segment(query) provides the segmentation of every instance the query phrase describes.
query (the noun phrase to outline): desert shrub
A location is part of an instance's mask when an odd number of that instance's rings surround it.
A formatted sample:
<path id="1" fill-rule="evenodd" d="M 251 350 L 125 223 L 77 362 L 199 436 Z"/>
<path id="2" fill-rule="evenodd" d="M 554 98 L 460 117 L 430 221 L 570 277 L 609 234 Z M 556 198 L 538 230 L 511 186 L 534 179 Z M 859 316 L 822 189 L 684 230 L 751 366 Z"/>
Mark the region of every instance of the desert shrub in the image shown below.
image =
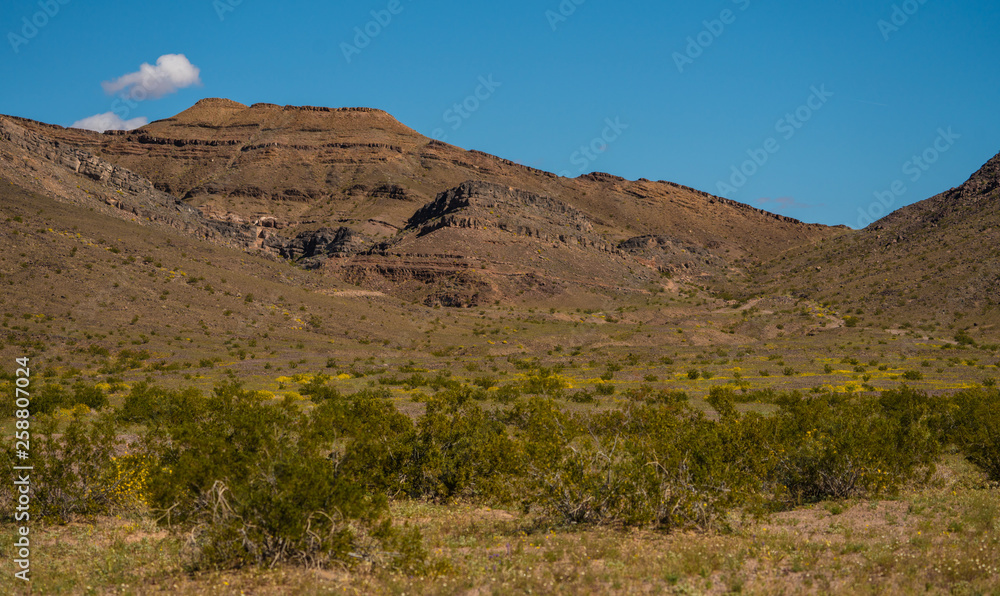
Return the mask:
<path id="1" fill-rule="evenodd" d="M 436 375 L 425 383 L 437 392 L 443 389 L 457 389 L 461 387 L 461 382 L 455 379 L 450 378 L 452 372 L 448 371 L 439 371 Z M 415 374 L 412 378 L 421 378 L 421 375 Z M 417 386 L 412 384 L 411 388 Z"/>
<path id="2" fill-rule="evenodd" d="M 299 389 L 299 393 L 317 403 L 327 400 L 336 400 L 342 397 L 340 391 L 326 384 L 330 379 L 327 375 L 319 374 L 311 379 Z M 384 379 L 379 379 L 380 384 Z"/>
<path id="3" fill-rule="evenodd" d="M 417 423 L 417 433 L 412 452 L 410 494 L 416 496 L 447 500 L 457 497 L 503 499 L 507 496 L 504 479 L 516 472 L 518 465 L 515 445 L 508 435 L 506 426 L 496 415 L 488 412 L 472 401 L 473 392 L 457 390 L 439 393 L 428 401 L 426 412 Z"/>
<path id="4" fill-rule="evenodd" d="M 585 389 L 581 389 L 565 395 L 566 399 L 575 403 L 592 403 L 596 401 L 594 394 Z"/>
<path id="5" fill-rule="evenodd" d="M 650 399 L 655 390 L 649 385 L 644 384 L 637 387 L 627 389 L 622 393 L 622 397 L 625 399 L 636 402 L 644 402 Z"/>
<path id="6" fill-rule="evenodd" d="M 510 384 L 499 387 L 497 391 L 490 394 L 494 400 L 502 404 L 510 404 L 512 403 L 521 396 L 521 390 L 518 384 Z"/>
<path id="7" fill-rule="evenodd" d="M 906 380 L 919 380 L 923 379 L 923 374 L 919 371 L 913 370 L 909 370 L 911 371 L 906 371 L 902 374 L 902 378 Z"/>
<path id="8" fill-rule="evenodd" d="M 706 420 L 703 415 L 688 408 L 646 407 L 639 410 L 634 420 L 623 427 L 632 435 L 626 446 L 629 451 L 635 495 L 642 498 L 631 502 L 629 522 L 650 523 L 667 530 L 681 528 L 708 528 L 725 526 L 729 509 L 742 503 L 758 491 L 748 485 L 749 476 L 741 472 L 747 452 L 726 441 L 732 425 Z"/>
<path id="9" fill-rule="evenodd" d="M 904 482 L 915 477 L 917 473 L 923 472 L 929 477 L 945 442 L 945 430 L 949 420 L 949 399 L 942 397 L 929 395 L 925 392 L 905 386 L 883 392 L 876 398 L 880 409 L 880 415 L 891 422 L 890 434 L 882 438 L 893 460 L 887 460 L 891 470 Z"/>
<path id="10" fill-rule="evenodd" d="M 80 381 L 75 384 L 72 389 L 72 405 L 81 404 L 86 406 L 91 409 L 96 410 L 106 407 L 109 403 L 107 396 L 100 387 Z"/>
<path id="11" fill-rule="evenodd" d="M 622 408 L 586 416 L 571 416 L 558 410 L 551 402 L 537 399 L 517 403 L 510 415 L 524 453 L 524 507 L 536 509 L 560 522 L 653 526 L 665 529 L 688 527 L 704 528 L 725 526 L 730 507 L 748 505 L 759 498 L 766 484 L 766 458 L 759 457 L 762 443 L 760 417 L 734 417 L 724 422 L 712 422 L 688 406 L 679 394 L 665 394 L 672 398 L 655 405 L 631 400 Z"/>
<path id="12" fill-rule="evenodd" d="M 774 403 L 780 398 L 780 394 L 772 388 L 767 388 L 750 390 L 746 390 L 739 393 L 733 393 L 733 400 L 738 403 L 765 403 L 769 404 Z"/>
<path id="13" fill-rule="evenodd" d="M 594 390 L 597 395 L 606 396 L 614 395 L 616 388 L 614 384 L 608 383 L 600 383 L 595 386 Z"/>
<path id="14" fill-rule="evenodd" d="M 651 404 L 663 404 L 667 405 L 684 403 L 689 401 L 689 397 L 684 391 L 673 391 L 662 390 L 653 392 L 646 396 L 646 401 Z"/>
<path id="15" fill-rule="evenodd" d="M 493 377 L 485 377 L 478 377 L 473 380 L 473 385 L 477 386 L 483 389 L 489 389 L 493 387 L 497 387 L 499 383 L 497 379 Z"/>
<path id="16" fill-rule="evenodd" d="M 141 350 L 135 351 L 127 349 L 122 349 L 114 359 L 110 359 L 101 367 L 97 370 L 102 374 L 115 374 L 130 370 L 139 369 L 143 367 L 145 361 L 151 357 L 150 353 L 146 350 Z"/>
<path id="17" fill-rule="evenodd" d="M 567 380 L 557 374 L 551 369 L 542 367 L 532 371 L 522 383 L 522 390 L 524 394 L 543 395 L 557 397 L 562 395 L 563 391 L 568 385 Z"/>
<path id="18" fill-rule="evenodd" d="M 534 507 L 555 518 L 568 521 L 600 521 L 602 504 L 591 495 L 598 488 L 593 486 L 593 474 L 588 478 L 583 478 L 587 471 L 578 452 L 569 446 L 581 432 L 578 422 L 571 416 L 560 410 L 553 400 L 539 397 L 517 401 L 506 414 L 505 421 L 511 426 L 523 456 L 522 494 L 521 503 L 525 510 Z"/>
<path id="19" fill-rule="evenodd" d="M 976 342 L 966 330 L 961 330 L 956 333 L 954 337 L 956 342 L 960 345 L 965 346 L 975 346 Z"/>
<path id="20" fill-rule="evenodd" d="M 952 423 L 950 437 L 969 461 L 984 471 L 992 482 L 1000 482 L 1000 405 L 1000 390 L 993 388 L 974 388 L 957 393 L 953 398 Z"/>
<path id="21" fill-rule="evenodd" d="M 404 543 L 409 550 L 393 563 L 406 566 L 419 563 L 422 553 L 417 540 L 401 538 L 388 519 L 385 495 L 370 492 L 338 471 L 336 459 L 329 456 L 331 441 L 325 426 L 300 412 L 291 402 L 272 404 L 237 384 L 218 385 L 210 396 L 192 399 L 176 418 L 147 434 L 147 449 L 158 459 L 150 480 L 150 503 L 163 514 L 162 520 L 188 531 L 195 568 L 226 568 L 287 562 L 309 565 L 326 565 L 335 561 L 349 563 L 362 558 L 393 564 L 387 552 Z"/>
<path id="22" fill-rule="evenodd" d="M 181 390 L 167 390 L 151 384 L 147 380 L 134 385 L 115 414 L 119 422 L 158 426 L 164 424 L 177 424 L 186 415 L 185 410 L 194 406 L 202 397 L 201 392 L 195 388 L 189 388 Z"/>
<path id="23" fill-rule="evenodd" d="M 108 406 L 108 398 L 101 388 L 79 380 L 72 388 L 68 389 L 60 385 L 49 383 L 43 384 L 32 392 L 31 405 L 31 413 L 36 414 L 51 414 L 60 408 L 69 409 L 80 404 L 95 410 Z M 13 409 L 13 403 L 8 409 Z"/>
<path id="24" fill-rule="evenodd" d="M 511 472 L 516 462 L 511 457 L 514 446 L 508 437 L 504 424 L 477 404 L 487 393 L 480 388 L 460 387 L 443 391 L 428 399 L 426 412 L 415 425 L 390 402 L 372 392 L 364 391 L 337 402 L 326 402 L 316 409 L 315 420 L 318 431 L 340 439 L 333 456 L 338 473 L 379 494 L 395 496 L 402 494 L 414 497 L 447 500 L 457 497 L 479 498 L 494 497 L 504 491 L 499 481 L 501 475 Z"/>
<path id="25" fill-rule="evenodd" d="M 403 414 L 380 391 L 364 390 L 338 400 L 326 400 L 313 412 L 312 421 L 314 432 L 335 443 L 330 457 L 338 474 L 353 481 L 368 490 L 386 495 L 394 495 L 411 490 L 411 464 L 416 438 L 416 430 L 411 420 Z"/>
<path id="26" fill-rule="evenodd" d="M 33 414 L 49 414 L 60 408 L 68 407 L 72 397 L 67 389 L 59 385 L 47 383 L 34 390 L 31 396 L 31 410 Z"/>
<path id="27" fill-rule="evenodd" d="M 409 390 L 413 390 L 417 388 L 427 386 L 430 382 L 425 376 L 418 372 L 412 374 L 407 378 L 403 380 L 402 384 L 406 386 Z"/>
<path id="28" fill-rule="evenodd" d="M 74 409 L 69 419 L 62 424 L 54 417 L 43 415 L 36 417 L 32 435 L 32 464 L 30 492 L 32 520 L 66 523 L 78 516 L 112 515 L 141 510 L 145 505 L 145 482 L 148 469 L 143 460 L 134 456 L 118 455 L 126 449 L 114 419 L 110 414 L 101 415 L 92 421 L 88 420 L 86 407 L 80 406 Z M 13 516 L 14 508 L 7 502 L 3 508 L 5 518 Z M 0 495 L 0 501 L 6 501 L 14 496 L 5 488 Z"/>
<path id="29" fill-rule="evenodd" d="M 774 477 L 796 502 L 853 497 L 870 497 L 893 492 L 922 473 L 929 477 L 940 450 L 938 423 L 931 399 L 925 394 L 904 387 L 877 397 L 852 397 L 830 393 L 804 398 L 797 392 L 783 395 L 778 401 L 781 408 L 777 417 L 777 448 L 781 453 Z"/>

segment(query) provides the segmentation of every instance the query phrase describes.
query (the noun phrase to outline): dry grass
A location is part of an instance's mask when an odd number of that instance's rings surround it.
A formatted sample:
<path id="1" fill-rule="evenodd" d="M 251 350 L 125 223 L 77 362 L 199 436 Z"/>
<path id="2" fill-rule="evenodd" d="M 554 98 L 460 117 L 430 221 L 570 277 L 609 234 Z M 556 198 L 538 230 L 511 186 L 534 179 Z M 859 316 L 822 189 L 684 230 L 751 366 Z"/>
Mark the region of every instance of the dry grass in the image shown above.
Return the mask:
<path id="1" fill-rule="evenodd" d="M 312 570 L 286 567 L 192 574 L 185 571 L 184 537 L 168 534 L 146 519 L 109 519 L 36 529 L 32 588 L 39 594 L 468 594 L 910 594 L 914 593 L 999 594 L 996 578 L 1000 568 L 1000 489 L 983 487 L 980 479 L 961 461 L 950 457 L 930 488 L 907 493 L 894 500 L 821 503 L 738 523 L 733 533 L 662 533 L 587 527 L 550 527 L 529 515 L 462 504 L 446 506 L 415 502 L 395 502 L 393 516 L 421 528 L 435 571 L 419 577 L 362 568 Z M 0 581 L 0 589 L 18 594 L 30 593 L 6 574 Z M 6 551 L 13 539 L 8 526 L 2 545 Z"/>

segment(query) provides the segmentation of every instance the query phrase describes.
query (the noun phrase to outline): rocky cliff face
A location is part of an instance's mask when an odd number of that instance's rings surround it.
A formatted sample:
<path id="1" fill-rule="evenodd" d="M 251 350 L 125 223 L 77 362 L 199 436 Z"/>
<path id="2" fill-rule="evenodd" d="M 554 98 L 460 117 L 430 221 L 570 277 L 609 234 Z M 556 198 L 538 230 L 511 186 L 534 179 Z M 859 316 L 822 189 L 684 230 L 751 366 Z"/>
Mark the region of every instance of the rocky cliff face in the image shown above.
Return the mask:
<path id="1" fill-rule="evenodd" d="M 170 195 L 156 189 L 151 181 L 125 168 L 113 164 L 77 147 L 49 139 L 25 128 L 7 118 L 0 118 L 0 143 L 4 150 L 43 160 L 68 171 L 83 176 L 114 192 L 102 198 L 105 204 L 140 221 L 159 223 L 192 235 L 249 250 L 258 246 L 257 231 L 253 226 L 239 225 L 205 218 L 200 212 Z M 91 201 L 99 201 L 98 197 L 91 197 Z"/>
<path id="2" fill-rule="evenodd" d="M 272 250 L 284 258 L 295 260 L 305 267 L 312 269 L 321 267 L 328 258 L 335 257 L 346 257 L 364 252 L 373 243 L 370 239 L 346 227 L 341 227 L 336 229 L 328 228 L 301 232 L 292 239 L 288 239 L 277 236 L 271 236 L 264 241 L 264 247 Z"/>
<path id="3" fill-rule="evenodd" d="M 613 247 L 593 234 L 594 224 L 585 214 L 561 201 L 519 189 L 482 181 L 467 181 L 459 186 L 441 193 L 435 200 L 419 209 L 408 221 L 406 228 L 422 236 L 444 227 L 479 229 L 495 229 L 514 234 L 549 241 L 575 244 L 613 251 Z"/>

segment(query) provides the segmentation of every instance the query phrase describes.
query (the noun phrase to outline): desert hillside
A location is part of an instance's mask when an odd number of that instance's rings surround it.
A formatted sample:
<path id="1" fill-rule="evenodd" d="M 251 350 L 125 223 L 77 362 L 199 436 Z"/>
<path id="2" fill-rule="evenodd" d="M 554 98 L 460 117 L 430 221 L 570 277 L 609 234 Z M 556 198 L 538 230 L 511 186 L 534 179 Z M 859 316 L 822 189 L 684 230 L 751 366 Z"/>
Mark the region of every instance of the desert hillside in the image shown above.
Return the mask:
<path id="1" fill-rule="evenodd" d="M 795 248 L 764 266 L 762 289 L 764 293 L 781 292 L 834 305 L 856 315 L 864 323 L 879 326 L 906 324 L 921 328 L 924 333 L 952 335 L 958 330 L 966 330 L 975 337 L 979 334 L 995 335 L 1000 314 L 997 309 L 1000 301 L 1000 158 L 998 154 L 961 185 L 936 196 L 900 209 L 857 232 L 826 240 L 815 246 Z"/>
<path id="2" fill-rule="evenodd" d="M 631 181 L 598 172 L 570 180 L 477 151 L 468 151 L 421 136 L 382 111 L 365 108 L 320 108 L 256 104 L 249 107 L 224 99 L 205 99 L 180 114 L 133 131 L 101 134 L 4 117 L 5 139 L 28 159 L 50 160 L 93 178 L 114 182 L 113 176 L 87 170 L 60 152 L 75 151 L 151 183 L 142 189 L 160 200 L 199 211 L 206 237 L 226 236 L 251 248 L 316 267 L 328 261 L 325 270 L 355 284 L 430 304 L 475 306 L 485 300 L 543 302 L 558 296 L 575 303 L 577 293 L 603 287 L 612 291 L 647 292 L 660 274 L 728 290 L 743 282 L 746 268 L 792 249 L 843 233 L 844 229 L 808 224 L 668 182 Z M 435 215 L 441 220 L 414 233 L 415 217 L 427 218 L 447 196 L 481 193 L 487 188 L 505 188 L 500 216 L 477 199 Z M 539 287 L 538 278 L 546 278 L 548 287 Z M 566 213 L 574 220 L 567 229 Z"/>

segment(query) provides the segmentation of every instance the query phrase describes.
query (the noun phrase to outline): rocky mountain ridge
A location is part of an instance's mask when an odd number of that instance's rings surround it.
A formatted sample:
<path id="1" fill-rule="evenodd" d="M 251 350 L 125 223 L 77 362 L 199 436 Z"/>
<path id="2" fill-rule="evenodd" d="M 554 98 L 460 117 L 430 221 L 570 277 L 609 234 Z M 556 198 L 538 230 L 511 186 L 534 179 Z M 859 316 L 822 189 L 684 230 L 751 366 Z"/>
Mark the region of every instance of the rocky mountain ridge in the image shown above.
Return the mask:
<path id="1" fill-rule="evenodd" d="M 139 220 L 163 221 L 179 230 L 287 259 L 375 290 L 430 303 L 469 304 L 467 286 L 490 289 L 478 294 L 494 300 L 533 299 L 583 291 L 648 292 L 664 274 L 703 283 L 738 284 L 750 263 L 762 262 L 786 250 L 843 233 L 843 229 L 807 224 L 670 182 L 632 181 L 598 171 L 572 180 L 478 151 L 469 151 L 422 136 L 382 111 L 368 108 L 330 108 L 245 104 L 221 99 L 205 99 L 177 115 L 131 131 L 100 134 L 11 118 L 5 120 L 25 132 L 7 136 L 5 145 L 55 163 L 66 160 L 72 173 L 87 175 L 113 192 L 101 195 L 107 203 Z M 546 284 L 553 286 L 535 296 L 533 289 Z M 32 138 L 31 147 L 11 140 Z"/>

